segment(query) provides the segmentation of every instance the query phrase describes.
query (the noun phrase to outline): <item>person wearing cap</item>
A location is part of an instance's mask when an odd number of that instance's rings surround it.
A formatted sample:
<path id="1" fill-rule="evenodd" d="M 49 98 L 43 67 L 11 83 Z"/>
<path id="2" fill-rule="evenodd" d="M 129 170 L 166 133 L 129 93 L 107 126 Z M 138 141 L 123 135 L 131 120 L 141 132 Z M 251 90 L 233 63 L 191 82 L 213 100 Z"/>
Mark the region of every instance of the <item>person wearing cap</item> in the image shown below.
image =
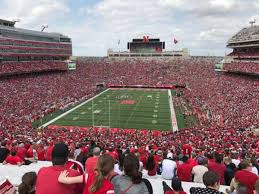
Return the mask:
<path id="1" fill-rule="evenodd" d="M 90 157 L 86 160 L 85 165 L 85 171 L 88 173 L 94 173 L 94 170 L 98 160 L 100 156 L 101 150 L 99 147 L 95 147 L 93 150 L 93 157 Z"/>
<path id="2" fill-rule="evenodd" d="M 193 182 L 199 183 L 203 183 L 202 176 L 203 178 L 204 173 L 208 171 L 207 164 L 208 166 L 208 162 L 207 158 L 203 157 L 204 156 L 199 156 L 198 158 L 197 156 L 197 161 L 198 165 L 194 166 L 192 170 L 192 173 L 194 177 L 193 180 Z"/>
<path id="3" fill-rule="evenodd" d="M 39 170 L 36 183 L 36 194 L 71 194 L 82 193 L 82 185 L 80 184 L 63 185 L 58 182 L 58 178 L 61 172 L 67 170 L 69 178 L 70 177 L 78 176 L 81 175 L 77 171 L 72 169 L 68 169 L 65 165 L 68 160 L 68 155 L 69 151 L 67 145 L 63 143 L 58 143 L 53 147 L 52 156 L 51 154 L 52 162 L 53 166 L 48 167 L 44 167 Z"/>
<path id="4" fill-rule="evenodd" d="M 173 155 L 170 151 L 167 155 L 167 158 L 162 161 L 162 171 L 161 175 L 164 179 L 171 180 L 174 176 L 175 178 L 176 173 L 177 165 L 175 161 L 173 159 Z"/>

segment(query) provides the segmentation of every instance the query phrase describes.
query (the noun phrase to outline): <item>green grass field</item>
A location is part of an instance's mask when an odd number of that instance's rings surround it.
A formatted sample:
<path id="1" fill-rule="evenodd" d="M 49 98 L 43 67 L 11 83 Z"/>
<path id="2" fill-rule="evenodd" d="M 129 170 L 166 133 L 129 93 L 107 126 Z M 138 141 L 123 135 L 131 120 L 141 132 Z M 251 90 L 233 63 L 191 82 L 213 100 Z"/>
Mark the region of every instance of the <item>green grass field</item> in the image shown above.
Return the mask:
<path id="1" fill-rule="evenodd" d="M 110 90 L 104 93 L 85 104 L 62 117 L 50 125 L 75 126 L 109 126 L 115 128 L 124 128 L 147 129 L 169 130 L 172 129 L 168 92 L 167 90 L 162 91 L 160 90 L 146 91 L 148 90 L 128 90 Z M 128 103 L 134 103 L 132 104 L 126 104 Z"/>

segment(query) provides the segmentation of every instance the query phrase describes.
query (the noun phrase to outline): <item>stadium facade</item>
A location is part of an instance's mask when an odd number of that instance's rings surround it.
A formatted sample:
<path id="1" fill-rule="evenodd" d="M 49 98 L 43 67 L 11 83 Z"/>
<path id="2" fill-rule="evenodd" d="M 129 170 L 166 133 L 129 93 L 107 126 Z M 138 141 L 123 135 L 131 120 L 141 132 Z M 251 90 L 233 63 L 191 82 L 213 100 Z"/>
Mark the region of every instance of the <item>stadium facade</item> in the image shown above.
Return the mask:
<path id="1" fill-rule="evenodd" d="M 233 36 L 227 41 L 227 47 L 233 49 L 233 51 L 226 56 L 225 55 L 224 64 L 224 69 L 227 71 L 231 72 L 248 73 L 255 74 L 259 74 L 259 26 L 254 25 L 254 22 L 250 22 L 252 26 L 245 28 L 242 29 Z"/>
<path id="2" fill-rule="evenodd" d="M 17 64 L 21 65 L 22 62 L 26 62 L 27 65 L 29 62 L 34 63 L 39 62 L 43 62 L 42 66 L 47 63 L 48 65 L 48 70 L 52 70 L 51 66 L 53 66 L 53 69 L 58 69 L 63 70 L 67 69 L 67 64 L 64 63 L 64 61 L 69 59 L 72 54 L 72 43 L 70 38 L 59 33 L 49 33 L 40 31 L 36 31 L 18 28 L 15 27 L 15 22 L 0 19 L 0 62 L 2 73 L 0 70 L 0 74 L 5 73 L 18 73 L 21 68 L 16 65 Z M 46 67 L 38 67 L 41 65 L 37 64 L 39 66 L 31 71 L 46 70 Z M 12 66 L 12 71 L 5 69 L 11 69 L 5 66 Z M 51 62 L 56 62 L 52 64 Z M 63 65 L 60 63 L 63 62 Z"/>

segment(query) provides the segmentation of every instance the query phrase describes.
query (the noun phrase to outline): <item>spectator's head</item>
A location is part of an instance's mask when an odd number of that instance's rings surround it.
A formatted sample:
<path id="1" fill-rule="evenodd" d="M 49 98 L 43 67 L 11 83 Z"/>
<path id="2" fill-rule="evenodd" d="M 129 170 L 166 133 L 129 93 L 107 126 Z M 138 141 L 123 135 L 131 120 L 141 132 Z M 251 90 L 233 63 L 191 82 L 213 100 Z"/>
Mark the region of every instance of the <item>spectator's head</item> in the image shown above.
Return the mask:
<path id="1" fill-rule="evenodd" d="M 241 184 L 238 184 L 237 188 L 236 189 L 236 194 L 248 194 L 248 189 L 245 185 Z"/>
<path id="2" fill-rule="evenodd" d="M 251 161 L 252 166 L 256 166 L 258 163 L 255 157 L 253 157 L 252 156 Z"/>
<path id="3" fill-rule="evenodd" d="M 223 160 L 223 155 L 221 154 L 216 153 L 215 156 L 215 162 L 217 163 L 221 163 Z"/>
<path id="4" fill-rule="evenodd" d="M 224 161 L 224 164 L 229 165 L 232 161 L 233 160 L 229 157 L 225 157 L 223 161 Z"/>
<path id="5" fill-rule="evenodd" d="M 255 187 L 255 191 L 254 194 L 259 194 L 259 180 L 257 180 L 254 187 Z"/>
<path id="6" fill-rule="evenodd" d="M 178 192 L 179 191 L 183 191 L 182 185 L 180 180 L 177 178 L 173 178 L 171 184 L 172 187 L 174 191 Z"/>
<path id="7" fill-rule="evenodd" d="M 183 163 L 188 163 L 188 159 L 189 160 L 188 156 L 185 155 L 185 157 L 184 155 L 182 159 Z"/>
<path id="8" fill-rule="evenodd" d="M 114 168 L 114 161 L 113 157 L 107 154 L 104 154 L 99 157 L 95 170 L 97 172 L 97 176 L 95 176 L 93 184 L 90 186 L 89 190 L 92 194 L 93 193 L 97 191 L 102 187 L 102 183 L 104 179 Z"/>
<path id="9" fill-rule="evenodd" d="M 1 144 L 1 146 L 5 147 L 7 143 L 5 142 L 7 141 L 2 141 Z"/>
<path id="10" fill-rule="evenodd" d="M 209 187 L 214 189 L 219 190 L 220 184 L 220 180 L 219 176 L 214 172 L 212 171 L 208 171 L 204 173 L 203 178 L 203 182 L 206 187 Z"/>
<path id="11" fill-rule="evenodd" d="M 244 159 L 244 160 L 241 161 L 238 166 L 238 169 L 241 170 L 247 169 L 251 171 L 251 164 L 249 160 Z"/>
<path id="12" fill-rule="evenodd" d="M 204 160 L 206 159 L 202 156 L 198 156 L 200 157 L 197 157 L 197 161 L 198 165 L 204 165 Z"/>
<path id="13" fill-rule="evenodd" d="M 18 186 L 18 190 L 19 194 L 25 194 L 33 192 L 35 189 L 36 182 L 37 176 L 35 172 L 27 172 L 29 173 L 25 173 L 22 178 L 22 183 Z"/>
<path id="14" fill-rule="evenodd" d="M 124 160 L 123 164 L 124 162 L 124 171 L 125 175 L 129 176 L 132 180 L 133 184 L 137 184 L 141 183 L 142 175 L 140 171 L 139 173 L 139 161 L 137 157 L 133 154 L 132 155 L 131 153 L 126 156 L 125 156 Z"/>
<path id="15" fill-rule="evenodd" d="M 67 162 L 68 158 L 69 150 L 67 145 L 63 143 L 57 143 L 59 144 L 55 144 L 55 145 L 52 152 L 52 161 L 53 165 L 63 165 Z"/>
<path id="16" fill-rule="evenodd" d="M 101 150 L 99 147 L 95 147 L 93 150 L 93 155 L 96 156 L 100 156 Z"/>

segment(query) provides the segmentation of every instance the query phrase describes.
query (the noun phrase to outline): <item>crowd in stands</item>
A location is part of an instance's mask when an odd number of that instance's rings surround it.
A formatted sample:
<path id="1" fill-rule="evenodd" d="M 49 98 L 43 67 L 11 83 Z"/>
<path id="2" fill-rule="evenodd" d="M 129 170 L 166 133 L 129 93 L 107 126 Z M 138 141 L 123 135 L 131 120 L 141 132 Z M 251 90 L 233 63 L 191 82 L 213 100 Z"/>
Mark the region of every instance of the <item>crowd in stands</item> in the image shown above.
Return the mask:
<path id="1" fill-rule="evenodd" d="M 187 136 L 184 134 L 173 134 L 168 132 L 164 132 L 159 136 L 155 136 L 147 132 L 145 141 L 137 141 L 143 134 L 137 132 L 130 134 L 123 132 L 112 134 L 108 131 L 96 132 L 92 129 L 85 131 L 67 131 L 63 129 L 59 129 L 55 131 L 46 129 L 42 131 L 26 132 L 14 136 L 12 141 L 8 139 L 9 131 L 3 136 L 0 154 L 3 164 L 22 165 L 26 165 L 39 160 L 47 160 L 52 161 L 53 166 L 49 167 L 44 167 L 38 172 L 37 181 L 26 180 L 31 183 L 30 189 L 35 189 L 35 181 L 36 183 L 36 193 L 75 193 L 105 193 L 113 190 L 117 193 L 152 193 L 152 186 L 146 178 L 155 177 L 160 175 L 167 180 L 172 180 L 172 189 L 164 183 L 162 183 L 166 194 L 171 194 L 178 191 L 183 192 L 181 188 L 181 181 L 189 182 L 204 183 L 207 188 L 191 188 L 190 193 L 219 193 L 218 191 L 220 184 L 230 185 L 230 189 L 225 192 L 230 193 L 238 189 L 238 185 L 243 184 L 248 194 L 253 194 L 258 177 L 259 166 L 255 156 L 258 154 L 258 144 L 255 150 L 251 152 L 244 144 L 241 149 L 231 146 L 228 149 L 227 141 L 225 144 L 225 149 L 203 143 L 204 146 L 197 146 L 194 142 L 196 132 L 201 133 L 196 129 L 193 133 L 193 138 L 188 138 L 177 141 L 179 137 Z M 18 189 L 22 189 L 26 183 L 25 177 Z M 251 131 L 244 131 L 239 134 L 251 134 Z M 69 184 L 72 186 L 62 186 L 58 183 Z M 31 134 L 31 137 L 22 134 Z M 32 175 L 36 180 L 36 174 Z M 183 133 L 191 133 L 186 131 Z"/>
<path id="2" fill-rule="evenodd" d="M 73 183 L 85 183 L 85 188 L 91 188 L 83 193 L 94 193 L 103 187 L 96 183 L 98 179 L 110 190 L 114 189 L 116 194 L 132 190 L 147 193 L 151 192 L 147 182 L 141 178 L 141 174 L 137 170 L 145 169 L 146 176 L 155 176 L 159 174 L 166 179 L 172 179 L 176 177 L 181 181 L 193 181 L 202 182 L 211 189 L 217 190 L 219 183 L 231 185 L 231 191 L 237 189 L 236 182 L 244 184 L 249 194 L 254 189 L 254 185 L 258 176 L 258 168 L 259 140 L 251 129 L 259 126 L 259 91 L 258 78 L 246 76 L 215 72 L 213 68 L 215 60 L 209 59 L 178 59 L 174 61 L 158 60 L 130 60 L 114 61 L 104 58 L 94 58 L 86 60 L 78 60 L 77 71 L 37 74 L 4 78 L 0 80 L 0 137 L 2 145 L 0 151 L 0 162 L 21 165 L 25 165 L 35 160 L 35 154 L 38 160 L 45 160 L 52 161 L 54 166 L 49 169 L 44 169 L 39 172 L 36 185 L 44 190 L 35 192 L 44 193 L 46 185 L 40 186 L 47 179 L 46 174 L 54 174 L 53 184 L 60 185 L 58 181 L 68 184 Z M 63 128 L 57 129 L 33 129 L 32 122 L 48 114 L 85 100 L 96 94 L 96 84 L 101 82 L 112 84 L 141 85 L 177 84 L 187 86 L 182 90 L 184 96 L 193 109 L 193 114 L 197 115 L 200 125 L 194 128 L 181 130 L 177 133 L 163 132 L 156 134 L 146 131 L 127 131 L 121 130 L 114 132 L 89 128 L 83 131 L 76 129 L 71 130 Z M 85 165 L 94 152 L 94 147 L 99 147 L 101 152 L 112 156 L 105 158 L 97 155 L 90 165 L 97 164 L 98 168 L 93 172 L 75 179 L 67 180 L 67 174 L 65 165 L 69 155 L 71 163 L 75 160 L 80 162 L 76 166 L 82 170 L 72 175 L 82 175 L 84 171 L 80 166 Z M 56 153 L 54 143 L 65 142 L 70 153 L 61 153 L 60 148 Z M 205 182 L 203 178 L 206 172 L 214 171 L 207 176 L 212 177 L 211 182 Z M 246 176 L 255 177 L 251 183 L 241 178 Z M 57 193 L 63 192 L 64 188 L 74 188 L 74 186 L 63 186 Z M 112 179 L 108 178 L 114 172 L 120 175 Z M 191 193 L 203 193 L 198 189 L 193 189 Z M 112 162 L 105 162 L 108 166 L 104 165 L 102 161 L 110 160 Z M 55 158 L 59 153 L 61 157 Z M 65 159 L 61 159 L 65 154 Z"/>
<path id="3" fill-rule="evenodd" d="M 259 63 L 253 62 L 234 62 L 232 63 L 228 63 L 224 64 L 224 70 L 230 71 L 233 72 L 238 72 L 251 73 L 259 75 Z"/>
<path id="4" fill-rule="evenodd" d="M 62 61 L 34 61 L 28 62 L 4 62 L 0 63 L 0 76 L 7 75 L 18 74 L 36 72 L 48 71 L 61 70 L 67 70 L 67 64 Z"/>

